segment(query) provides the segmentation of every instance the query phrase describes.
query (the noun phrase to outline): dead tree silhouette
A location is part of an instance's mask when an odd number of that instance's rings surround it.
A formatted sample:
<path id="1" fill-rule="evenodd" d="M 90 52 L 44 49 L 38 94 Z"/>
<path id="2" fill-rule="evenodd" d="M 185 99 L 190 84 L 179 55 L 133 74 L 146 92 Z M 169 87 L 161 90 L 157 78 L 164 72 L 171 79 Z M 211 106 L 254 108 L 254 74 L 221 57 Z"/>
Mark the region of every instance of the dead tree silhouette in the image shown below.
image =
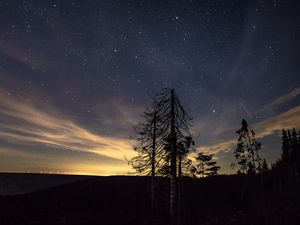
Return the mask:
<path id="1" fill-rule="evenodd" d="M 188 115 L 181 103 L 174 89 L 164 88 L 161 92 L 153 96 L 151 108 L 148 108 L 144 114 L 144 118 L 145 122 L 136 127 L 137 137 L 136 139 L 138 143 L 134 149 L 138 152 L 138 156 L 133 158 L 129 162 L 138 173 L 145 175 L 152 175 L 153 179 L 151 192 L 153 197 L 152 200 L 154 201 L 154 178 L 155 174 L 170 177 L 170 207 L 169 209 L 171 225 L 176 224 L 177 218 L 178 182 L 177 177 L 182 175 L 182 167 L 189 164 L 187 164 L 185 158 L 190 146 L 193 142 L 190 130 L 190 122 L 192 118 Z M 179 170 L 177 174 L 177 167 L 179 167 Z M 154 202 L 152 204 L 154 209 Z"/>

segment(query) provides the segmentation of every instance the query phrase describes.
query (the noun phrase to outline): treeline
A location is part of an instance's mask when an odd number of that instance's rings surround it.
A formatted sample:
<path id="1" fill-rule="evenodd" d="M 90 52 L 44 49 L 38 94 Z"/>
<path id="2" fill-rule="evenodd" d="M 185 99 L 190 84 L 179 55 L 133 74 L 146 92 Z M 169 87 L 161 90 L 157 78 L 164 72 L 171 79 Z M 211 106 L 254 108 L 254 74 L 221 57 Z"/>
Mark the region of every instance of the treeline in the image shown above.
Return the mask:
<path id="1" fill-rule="evenodd" d="M 296 186 L 299 186 L 300 164 L 300 131 L 297 132 L 294 128 L 290 130 L 288 128 L 287 130 L 283 129 L 281 134 L 282 146 L 282 151 L 281 158 L 276 161 L 271 167 L 271 173 L 273 177 L 277 178 L 278 182 L 277 183 L 281 188 L 286 189 L 290 189 Z"/>

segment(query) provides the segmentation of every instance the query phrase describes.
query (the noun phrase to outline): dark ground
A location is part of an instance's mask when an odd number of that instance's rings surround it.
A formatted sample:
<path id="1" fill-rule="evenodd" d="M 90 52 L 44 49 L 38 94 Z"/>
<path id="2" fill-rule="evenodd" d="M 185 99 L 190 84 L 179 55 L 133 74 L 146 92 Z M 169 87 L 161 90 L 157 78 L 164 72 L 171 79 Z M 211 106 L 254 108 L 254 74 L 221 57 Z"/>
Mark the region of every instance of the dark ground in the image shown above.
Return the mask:
<path id="1" fill-rule="evenodd" d="M 123 176 L 107 177 L 25 174 L 0 174 L 0 183 L 3 191 L 6 187 L 6 192 L 1 191 L 0 202 L 0 225 L 34 225 L 77 224 L 83 225 L 87 224 L 110 225 L 143 225 L 151 224 L 150 177 L 131 177 Z M 191 179 L 183 179 L 181 183 L 181 199 L 179 225 L 228 224 L 240 225 L 247 224 L 284 224 L 295 225 L 300 224 L 300 201 L 299 190 L 294 188 L 285 189 L 267 176 L 262 178 L 233 175 L 229 176 L 218 176 L 199 180 Z M 168 178 L 156 178 L 156 197 L 154 219 L 154 225 L 168 224 L 169 182 Z M 8 188 L 13 186 L 15 193 L 24 193 L 13 195 L 13 190 L 9 192 Z M 8 193 L 11 195 L 3 195 Z"/>

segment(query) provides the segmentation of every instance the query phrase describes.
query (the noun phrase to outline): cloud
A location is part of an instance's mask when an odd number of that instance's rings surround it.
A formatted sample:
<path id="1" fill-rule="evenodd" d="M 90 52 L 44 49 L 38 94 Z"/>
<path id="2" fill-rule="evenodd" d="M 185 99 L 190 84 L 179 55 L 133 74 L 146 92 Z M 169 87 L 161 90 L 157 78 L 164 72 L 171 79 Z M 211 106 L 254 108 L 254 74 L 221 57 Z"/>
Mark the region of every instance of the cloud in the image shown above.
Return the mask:
<path id="1" fill-rule="evenodd" d="M 256 137 L 259 138 L 263 138 L 270 135 L 281 131 L 283 128 L 288 129 L 295 127 L 295 128 L 299 128 L 300 126 L 300 105 L 299 105 L 285 112 L 275 116 L 269 118 L 263 121 L 256 123 L 252 126 L 256 133 Z M 229 138 L 231 139 L 224 140 L 216 144 L 198 147 L 197 151 L 200 151 L 216 153 L 223 151 L 223 152 L 227 152 L 232 150 L 233 146 L 236 142 L 236 139 L 233 138 Z M 231 131 L 234 132 L 234 130 Z"/>
<path id="2" fill-rule="evenodd" d="M 16 38 L 12 37 L 9 40 L 5 39 L 0 39 L 0 55 L 5 56 L 7 60 L 8 59 L 13 60 L 33 70 L 41 69 L 45 67 L 47 65 L 49 68 L 51 60 L 46 60 L 46 57 L 42 54 L 40 54 L 37 50 L 33 48 L 33 45 L 29 42 L 23 39 L 22 40 L 22 41 Z M 32 48 L 28 48 L 29 45 Z"/>
<path id="3" fill-rule="evenodd" d="M 134 151 L 132 149 L 132 143 L 127 139 L 108 137 L 94 133 L 70 120 L 49 106 L 44 105 L 39 107 L 26 102 L 22 102 L 10 95 L 10 96 L 4 91 L 0 89 L 0 114 L 3 119 L 0 122 L 0 138 L 14 143 L 31 145 L 34 144 L 45 144 L 58 149 L 73 151 L 92 153 L 114 159 L 123 161 L 125 156 L 129 158 L 135 155 Z"/>
<path id="4" fill-rule="evenodd" d="M 55 109 L 48 105 L 35 105 L 28 102 L 21 101 L 12 95 L 8 95 L 6 91 L 0 89 L 0 139 L 14 143 L 25 145 L 38 145 L 42 144 L 66 151 L 72 151 L 90 153 L 125 162 L 124 157 L 130 158 L 136 154 L 132 149 L 132 144 L 128 139 L 104 136 L 90 131 L 85 127 L 76 123 L 60 113 Z M 300 105 L 283 113 L 269 118 L 257 123 L 252 124 L 258 138 L 262 138 L 280 131 L 283 128 L 300 127 Z M 99 174 L 100 170 L 102 175 L 117 174 L 122 174 L 130 168 L 126 165 L 117 165 L 104 163 L 104 165 L 90 164 L 80 164 L 73 162 L 66 167 L 69 173 Z M 236 142 L 236 137 L 232 137 L 214 144 L 199 147 L 197 151 L 211 152 L 214 153 L 232 151 L 233 147 Z M 134 123 L 134 116 L 127 113 L 126 109 L 118 108 L 121 116 L 128 119 L 128 123 Z M 14 155 L 24 158 L 32 159 L 33 157 L 21 152 L 13 152 L 8 149 L 7 151 Z M 293 92 L 286 95 L 287 97 L 277 99 L 289 99 L 297 94 Z M 62 167 L 59 171 L 63 171 Z M 234 129 L 231 133 L 234 134 Z"/>
<path id="5" fill-rule="evenodd" d="M 255 114 L 258 114 L 269 109 L 273 109 L 280 105 L 285 103 L 291 100 L 299 95 L 300 95 L 300 87 L 296 88 L 294 90 L 287 94 L 281 96 L 277 98 L 273 101 L 270 103 L 266 105 L 261 109 L 256 112 Z"/>
<path id="6" fill-rule="evenodd" d="M 231 148 L 236 142 L 236 140 L 232 139 L 215 144 L 206 146 L 202 146 L 197 149 L 197 151 L 205 152 L 216 153 L 222 151 L 227 151 L 231 150 Z"/>
<path id="7" fill-rule="evenodd" d="M 38 154 L 31 152 L 25 151 L 22 149 L 18 149 L 7 147 L 0 147 L 0 152 L 1 156 L 0 161 L 0 171 L 5 172 L 12 172 L 45 173 L 68 174 L 91 175 L 112 175 L 119 174 L 117 175 L 127 174 L 131 171 L 127 164 L 127 163 L 119 161 L 112 163 L 110 160 L 109 162 L 98 160 L 87 160 L 81 157 L 81 159 L 75 158 L 68 156 L 64 156 L 58 157 L 54 155 L 48 154 Z"/>
<path id="8" fill-rule="evenodd" d="M 257 131 L 257 135 L 255 135 L 259 138 L 262 138 L 269 135 L 282 130 L 283 128 L 288 129 L 295 127 L 293 128 L 299 128 L 300 126 L 300 116 L 299 118 L 300 112 L 300 105 L 299 105 L 285 112 L 273 117 L 271 117 L 261 122 L 254 124 L 255 131 L 256 129 Z"/>

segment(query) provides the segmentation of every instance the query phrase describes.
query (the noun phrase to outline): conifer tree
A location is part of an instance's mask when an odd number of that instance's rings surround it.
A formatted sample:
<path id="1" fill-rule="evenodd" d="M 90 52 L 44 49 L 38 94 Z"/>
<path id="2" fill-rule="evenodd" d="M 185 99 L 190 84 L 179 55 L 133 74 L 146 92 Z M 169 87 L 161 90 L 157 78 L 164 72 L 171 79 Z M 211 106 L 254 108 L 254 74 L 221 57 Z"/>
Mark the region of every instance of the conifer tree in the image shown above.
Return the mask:
<path id="1" fill-rule="evenodd" d="M 264 160 L 263 158 L 262 167 L 262 172 L 266 172 L 270 170 L 269 169 L 268 165 L 265 158 Z"/>
<path id="2" fill-rule="evenodd" d="M 205 177 L 210 176 L 217 175 L 217 173 L 220 168 L 221 167 L 216 165 L 216 161 L 213 161 L 214 154 L 210 154 L 201 152 L 199 152 L 197 156 L 195 158 L 197 164 L 195 166 L 196 170 L 196 174 L 200 177 Z"/>
<path id="3" fill-rule="evenodd" d="M 289 164 L 290 156 L 290 146 L 287 132 L 284 128 L 282 131 L 281 137 L 282 141 L 282 160 L 283 164 Z"/>
<path id="4" fill-rule="evenodd" d="M 156 158 L 162 155 L 162 150 L 159 146 L 159 142 L 158 139 L 160 134 L 159 127 L 159 121 L 156 115 L 155 109 L 151 109 L 147 108 L 143 115 L 144 122 L 135 127 L 136 134 L 137 134 L 136 138 L 135 138 L 137 142 L 134 148 L 138 155 L 130 160 L 129 162 L 132 166 L 139 174 L 144 175 L 150 175 L 155 176 L 158 170 L 156 164 Z"/>
<path id="5" fill-rule="evenodd" d="M 165 88 L 159 93 L 153 96 L 151 108 L 144 113 L 144 122 L 138 126 L 136 130 L 137 136 L 136 140 L 138 142 L 134 149 L 137 151 L 138 155 L 129 161 L 129 162 L 137 172 L 144 175 L 157 174 L 170 176 L 171 180 L 170 195 L 170 214 L 171 224 L 175 223 L 177 217 L 176 212 L 177 205 L 176 201 L 177 197 L 177 176 L 182 174 L 182 166 L 189 166 L 190 164 L 186 157 L 193 142 L 190 130 L 190 122 L 192 118 L 186 112 L 174 90 Z"/>
<path id="6" fill-rule="evenodd" d="M 295 129 L 296 128 L 293 128 L 291 133 L 290 148 L 291 168 L 292 167 L 293 174 L 298 181 L 299 178 L 299 169 L 300 145 L 299 138 Z"/>
<path id="7" fill-rule="evenodd" d="M 190 128 L 190 122 L 192 118 L 188 115 L 181 103 L 177 95 L 173 89 L 166 89 L 156 96 L 155 105 L 157 110 L 157 114 L 160 119 L 162 126 L 162 131 L 166 133 L 165 142 L 165 148 L 167 155 L 167 161 L 169 162 L 170 168 L 171 187 L 170 188 L 170 218 L 171 224 L 175 224 L 177 219 L 177 174 L 178 160 L 182 159 L 183 155 L 187 154 L 187 148 L 183 151 L 179 147 L 180 145 L 183 146 L 192 140 L 192 139 L 186 137 L 191 137 Z M 182 165 L 180 161 L 180 166 Z"/>
<path id="8" fill-rule="evenodd" d="M 186 158 L 191 149 L 195 144 L 192 138 L 193 137 L 187 136 L 185 139 L 179 142 L 178 143 L 178 148 L 177 146 L 178 152 L 178 177 L 185 176 L 190 176 L 191 174 L 192 167 L 191 166 L 191 162 L 190 160 Z"/>
<path id="9" fill-rule="evenodd" d="M 294 158 L 295 157 L 296 170 L 297 172 L 298 182 L 300 182 L 300 130 L 298 130 L 297 146 L 295 154 Z"/>
<path id="10" fill-rule="evenodd" d="M 295 183 L 295 181 L 299 181 L 299 144 L 296 130 L 295 129 L 289 130 L 284 130 L 283 128 L 282 133 L 282 155 L 281 162 L 279 162 L 279 167 L 281 163 L 281 167 L 282 165 L 283 178 L 282 178 L 286 183 L 287 187 L 292 187 Z"/>
<path id="11" fill-rule="evenodd" d="M 253 129 L 249 129 L 247 121 L 244 118 L 241 123 L 242 127 L 235 133 L 239 134 L 236 150 L 235 148 L 234 153 L 237 163 L 240 167 L 238 171 L 238 173 L 242 173 L 253 174 L 260 172 L 262 168 L 262 164 L 261 159 L 258 152 L 261 148 L 261 143 L 257 142 L 255 137 L 255 133 Z M 232 165 L 235 166 L 235 164 Z"/>

